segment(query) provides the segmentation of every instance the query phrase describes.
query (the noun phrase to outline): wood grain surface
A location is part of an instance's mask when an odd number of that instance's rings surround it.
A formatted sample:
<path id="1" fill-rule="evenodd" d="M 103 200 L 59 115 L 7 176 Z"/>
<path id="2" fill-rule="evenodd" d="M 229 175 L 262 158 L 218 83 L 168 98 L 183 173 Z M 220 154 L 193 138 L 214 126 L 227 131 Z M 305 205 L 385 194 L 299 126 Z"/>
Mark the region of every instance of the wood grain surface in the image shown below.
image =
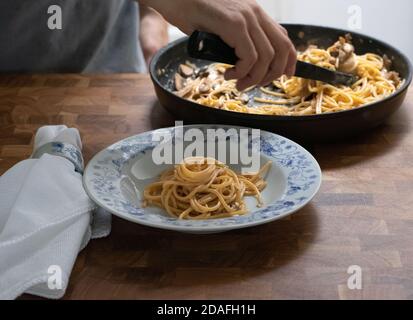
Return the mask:
<path id="1" fill-rule="evenodd" d="M 74 268 L 65 298 L 74 299 L 318 299 L 413 299 L 413 134 L 412 127 L 413 91 L 411 89 L 403 108 L 383 126 L 362 137 L 338 144 L 307 146 L 319 162 L 324 174 L 322 189 L 312 203 L 290 218 L 255 228 L 215 235 L 189 235 L 147 228 L 114 217 L 112 234 L 107 238 L 93 241 L 80 253 Z M 41 75 L 37 76 L 0 76 L 0 174 L 31 154 L 34 132 L 42 125 L 63 124 L 79 128 L 82 136 L 86 161 L 103 148 L 125 137 L 160 127 L 173 125 L 173 119 L 158 104 L 149 77 L 141 75 L 85 76 L 77 75 Z M 362 268 L 363 290 L 351 290 L 347 288 L 348 268 L 355 264 Z"/>

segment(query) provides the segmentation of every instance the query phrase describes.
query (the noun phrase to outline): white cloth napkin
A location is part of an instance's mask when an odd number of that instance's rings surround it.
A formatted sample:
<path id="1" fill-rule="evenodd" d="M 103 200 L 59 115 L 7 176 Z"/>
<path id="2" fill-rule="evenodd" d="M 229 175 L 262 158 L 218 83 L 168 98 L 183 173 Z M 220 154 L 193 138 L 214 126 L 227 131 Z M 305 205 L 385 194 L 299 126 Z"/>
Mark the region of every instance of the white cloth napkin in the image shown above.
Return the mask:
<path id="1" fill-rule="evenodd" d="M 45 154 L 38 159 L 30 159 L 20 162 L 0 177 L 0 299 L 14 299 L 24 293 L 55 299 L 61 298 L 65 293 L 73 266 L 79 251 L 83 249 L 91 238 L 105 237 L 110 233 L 111 215 L 102 209 L 94 210 L 95 206 L 88 197 L 83 187 L 81 174 L 76 173 L 72 162 L 60 156 Z M 50 142 L 60 142 L 75 145 L 81 150 L 82 146 L 78 130 L 64 126 L 47 126 L 39 129 L 35 138 L 35 150 Z"/>

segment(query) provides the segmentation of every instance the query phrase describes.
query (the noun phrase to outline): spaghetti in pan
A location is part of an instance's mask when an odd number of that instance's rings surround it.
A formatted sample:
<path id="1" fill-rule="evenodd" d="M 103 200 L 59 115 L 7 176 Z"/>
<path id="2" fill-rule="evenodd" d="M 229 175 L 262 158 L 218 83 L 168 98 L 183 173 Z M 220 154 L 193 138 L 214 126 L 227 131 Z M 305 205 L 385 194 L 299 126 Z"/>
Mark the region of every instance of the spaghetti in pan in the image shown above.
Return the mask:
<path id="1" fill-rule="evenodd" d="M 247 93 L 251 88 L 243 92 L 236 90 L 236 80 L 224 80 L 224 74 L 230 65 L 216 63 L 200 69 L 188 62 L 181 65 L 175 76 L 175 93 L 181 97 L 198 103 L 208 107 L 237 112 L 254 114 L 288 116 L 300 116 L 331 113 L 352 109 L 381 100 L 391 95 L 405 83 L 396 71 L 391 71 L 391 61 L 386 57 L 371 53 L 357 55 L 351 41 L 351 36 L 347 34 L 327 49 L 322 49 L 312 45 L 297 55 L 299 60 L 317 65 L 332 70 L 336 70 L 356 75 L 359 80 L 350 87 L 344 86 L 334 86 L 323 82 L 294 77 L 283 76 L 275 81 L 269 86 L 259 88 L 263 96 L 250 98 Z M 254 106 L 250 103 L 253 98 Z"/>

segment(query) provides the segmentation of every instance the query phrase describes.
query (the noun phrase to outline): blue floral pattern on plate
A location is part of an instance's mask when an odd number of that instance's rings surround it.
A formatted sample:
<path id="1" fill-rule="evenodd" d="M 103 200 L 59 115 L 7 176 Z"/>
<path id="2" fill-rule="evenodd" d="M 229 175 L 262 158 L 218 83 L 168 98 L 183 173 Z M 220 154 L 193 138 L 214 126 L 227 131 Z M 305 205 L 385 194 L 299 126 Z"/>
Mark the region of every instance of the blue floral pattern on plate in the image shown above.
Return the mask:
<path id="1" fill-rule="evenodd" d="M 307 204 L 315 195 L 319 189 L 321 182 L 321 171 L 317 162 L 310 153 L 299 145 L 283 137 L 269 132 L 261 131 L 259 141 L 253 141 L 260 146 L 260 152 L 272 161 L 283 173 L 286 179 L 286 188 L 282 197 L 262 208 L 258 208 L 252 212 L 246 215 L 228 218 L 198 221 L 199 220 L 181 220 L 162 214 L 149 214 L 139 205 L 128 200 L 122 192 L 120 186 L 123 175 L 123 168 L 141 154 L 153 149 L 158 144 L 153 137 L 162 133 L 168 133 L 173 137 L 175 128 L 164 128 L 134 136 L 118 142 L 97 154 L 89 163 L 84 173 L 84 187 L 93 201 L 114 214 L 130 221 L 153 227 L 192 233 L 213 233 L 254 226 L 283 218 L 297 211 Z M 185 126 L 180 128 L 185 130 L 196 128 L 203 130 L 221 128 L 227 129 L 235 127 L 207 125 Z"/>

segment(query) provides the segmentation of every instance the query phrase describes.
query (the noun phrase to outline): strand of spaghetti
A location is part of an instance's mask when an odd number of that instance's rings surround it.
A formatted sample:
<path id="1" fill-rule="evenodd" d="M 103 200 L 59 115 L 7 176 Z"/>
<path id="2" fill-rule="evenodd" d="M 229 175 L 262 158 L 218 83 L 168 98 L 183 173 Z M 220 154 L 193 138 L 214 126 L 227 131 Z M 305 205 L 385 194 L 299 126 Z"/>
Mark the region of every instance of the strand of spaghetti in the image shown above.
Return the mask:
<path id="1" fill-rule="evenodd" d="M 316 114 L 321 114 L 322 112 L 323 93 L 323 89 L 322 89 L 318 92 L 317 97 L 316 110 Z"/>
<path id="2" fill-rule="evenodd" d="M 260 86 L 260 90 L 266 94 L 273 96 L 285 98 L 286 96 L 286 94 L 285 93 L 281 93 L 266 89 L 267 88 L 261 87 Z"/>
<path id="3" fill-rule="evenodd" d="M 265 103 L 269 104 L 284 105 L 292 104 L 300 102 L 301 98 L 302 97 L 297 97 L 289 99 L 284 99 L 274 100 L 262 98 L 256 97 L 253 99 L 257 102 Z"/>
<path id="4" fill-rule="evenodd" d="M 256 186 L 256 185 L 247 179 L 242 179 L 242 182 L 248 186 L 251 190 L 247 189 L 246 192 L 247 195 L 254 195 L 256 198 L 258 202 L 258 207 L 260 207 L 263 205 L 263 201 L 261 195 L 261 193 Z"/>

